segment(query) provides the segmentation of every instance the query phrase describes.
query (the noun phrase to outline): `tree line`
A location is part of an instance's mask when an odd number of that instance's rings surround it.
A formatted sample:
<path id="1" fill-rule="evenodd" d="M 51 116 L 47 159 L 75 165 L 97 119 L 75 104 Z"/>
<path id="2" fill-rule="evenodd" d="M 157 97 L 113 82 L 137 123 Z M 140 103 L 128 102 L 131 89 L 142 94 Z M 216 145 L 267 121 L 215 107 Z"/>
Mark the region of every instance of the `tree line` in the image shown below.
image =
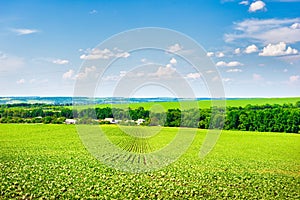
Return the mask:
<path id="1" fill-rule="evenodd" d="M 226 110 L 222 108 L 196 109 L 185 110 L 175 109 L 170 109 L 164 113 L 155 113 L 140 107 L 136 109 L 126 108 L 128 109 L 112 108 L 89 108 L 80 110 L 72 109 L 62 106 L 52 106 L 40 104 L 31 105 L 26 104 L 17 106 L 10 106 L 4 105 L 0 106 L 0 123 L 54 123 L 59 124 L 64 123 L 66 118 L 77 119 L 79 123 L 107 123 L 102 120 L 106 118 L 113 118 L 122 121 L 131 121 L 139 119 L 145 119 L 143 125 L 156 126 L 181 127 L 191 127 L 204 129 L 213 128 L 229 130 L 257 131 L 262 132 L 275 132 L 300 133 L 300 101 L 294 104 L 272 105 L 248 105 L 244 107 L 227 107 Z"/>

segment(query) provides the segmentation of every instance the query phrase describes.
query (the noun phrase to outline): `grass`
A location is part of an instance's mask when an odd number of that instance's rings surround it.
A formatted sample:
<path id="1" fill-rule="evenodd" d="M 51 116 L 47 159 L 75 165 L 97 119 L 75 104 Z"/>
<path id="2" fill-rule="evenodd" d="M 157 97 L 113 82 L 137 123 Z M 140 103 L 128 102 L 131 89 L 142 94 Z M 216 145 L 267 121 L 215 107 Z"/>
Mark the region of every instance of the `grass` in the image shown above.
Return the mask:
<path id="1" fill-rule="evenodd" d="M 253 105 L 275 104 L 277 104 L 281 105 L 290 103 L 294 104 L 298 101 L 300 101 L 300 97 L 293 97 L 291 98 L 252 98 L 232 99 L 226 100 L 226 106 L 236 107 L 240 107 L 239 106 L 243 107 L 250 104 Z M 180 106 L 182 103 L 182 107 L 184 107 L 189 108 L 190 102 L 188 101 L 182 101 L 181 103 L 179 102 L 143 102 L 139 103 L 121 104 L 101 104 L 94 106 L 97 107 L 102 108 L 106 107 L 123 108 L 132 107 L 130 108 L 135 109 L 139 107 L 143 107 L 147 110 L 149 110 L 155 106 L 160 105 L 166 110 L 176 108 L 180 108 Z M 199 108 L 209 108 L 213 105 L 212 104 L 210 100 L 199 100 L 198 103 L 199 104 Z M 90 106 L 76 106 L 76 108 L 81 109 L 87 108 L 92 106 L 88 105 Z M 220 100 L 215 100 L 214 103 L 216 105 L 220 104 Z"/>
<path id="2" fill-rule="evenodd" d="M 188 198 L 203 199 L 231 198 L 238 199 L 300 199 L 300 135 L 293 134 L 223 131 L 214 149 L 208 156 L 201 160 L 198 156 L 201 145 L 206 133 L 206 130 L 198 130 L 194 140 L 187 152 L 176 161 L 162 170 L 138 174 L 121 172 L 106 166 L 96 159 L 86 150 L 78 136 L 75 125 L 54 125 L 0 124 L 0 199 L 19 198 L 43 198 L 58 199 L 91 198 L 100 197 L 104 199 L 131 199 L 135 198 L 147 199 L 151 198 L 178 199 Z M 149 145 L 155 149 L 160 148 L 167 143 L 177 133 L 177 128 L 162 128 L 161 132 L 149 140 Z M 128 145 L 122 146 L 127 143 L 121 143 L 125 137 L 115 126 L 103 126 L 103 130 L 107 130 L 107 135 L 112 141 L 128 150 Z M 138 147 L 136 151 L 149 151 L 144 148 L 145 142 L 131 143 Z M 188 134 L 191 129 L 183 129 Z"/>

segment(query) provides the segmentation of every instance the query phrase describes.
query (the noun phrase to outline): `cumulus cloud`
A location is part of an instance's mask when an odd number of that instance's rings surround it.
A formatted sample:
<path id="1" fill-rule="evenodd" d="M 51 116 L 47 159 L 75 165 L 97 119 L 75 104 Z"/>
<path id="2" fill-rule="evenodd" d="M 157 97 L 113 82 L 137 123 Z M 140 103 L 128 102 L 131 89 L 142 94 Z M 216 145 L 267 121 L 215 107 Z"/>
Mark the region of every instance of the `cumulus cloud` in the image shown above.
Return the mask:
<path id="1" fill-rule="evenodd" d="M 200 73 L 190 73 L 186 75 L 186 78 L 191 79 L 198 79 L 202 76 L 201 75 Z"/>
<path id="2" fill-rule="evenodd" d="M 60 59 L 55 59 L 57 60 L 53 60 L 52 63 L 60 65 L 64 65 L 69 63 L 69 61 L 68 60 Z"/>
<path id="3" fill-rule="evenodd" d="M 232 72 L 242 72 L 242 70 L 240 69 L 234 68 L 236 69 L 230 69 L 225 72 L 227 72 L 231 73 Z"/>
<path id="4" fill-rule="evenodd" d="M 164 68 L 164 66 L 159 67 L 157 71 L 153 74 L 152 74 L 153 76 L 164 77 L 171 77 L 176 71 L 175 67 L 174 69 L 170 64 L 167 64 Z"/>
<path id="5" fill-rule="evenodd" d="M 215 52 L 217 53 L 211 52 L 207 52 L 207 54 L 205 54 L 209 57 L 211 57 L 215 56 L 219 58 L 223 57 L 226 55 L 222 52 Z"/>
<path id="6" fill-rule="evenodd" d="M 216 63 L 216 66 L 221 67 L 225 66 L 226 67 L 230 67 L 243 66 L 243 64 L 237 61 L 233 61 L 227 62 L 229 63 L 222 61 L 220 61 Z"/>
<path id="7" fill-rule="evenodd" d="M 74 70 L 71 69 L 69 70 L 63 74 L 62 78 L 66 80 L 70 79 L 74 79 L 75 78 L 74 74 Z"/>
<path id="8" fill-rule="evenodd" d="M 259 1 L 256 1 L 250 4 L 249 10 L 247 11 L 251 12 L 255 12 L 260 10 L 264 11 L 266 10 L 265 6 L 266 8 L 266 4 L 262 1 L 258 0 Z"/>
<path id="9" fill-rule="evenodd" d="M 142 72 L 134 73 L 125 71 L 121 70 L 123 71 L 120 71 L 118 75 L 108 75 L 102 78 L 103 81 L 117 81 L 121 79 L 121 78 L 126 76 L 126 78 L 133 78 L 140 77 L 146 75 Z"/>
<path id="10" fill-rule="evenodd" d="M 177 60 L 175 58 L 171 58 L 173 59 L 170 59 L 169 63 L 164 66 L 160 66 L 156 72 L 154 73 L 149 74 L 150 76 L 162 78 L 168 78 L 172 77 L 172 75 L 176 72 L 176 68 L 172 67 L 177 64 Z"/>
<path id="11" fill-rule="evenodd" d="M 247 47 L 246 48 L 244 51 L 246 54 L 250 54 L 256 52 L 258 52 L 258 47 L 255 45 L 253 44 Z"/>
<path id="12" fill-rule="evenodd" d="M 240 22 L 234 23 L 234 27 L 235 33 L 224 34 L 224 38 L 226 42 L 231 42 L 237 40 L 245 39 L 249 39 L 266 44 L 271 43 L 277 43 L 283 41 L 287 43 L 295 43 L 300 41 L 300 28 L 298 28 L 300 22 L 300 18 L 294 18 L 292 19 L 266 19 L 262 20 L 258 19 L 248 19 Z"/>
<path id="13" fill-rule="evenodd" d="M 233 80 L 230 78 L 223 78 L 222 81 L 225 82 L 229 82 Z"/>
<path id="14" fill-rule="evenodd" d="M 88 50 L 87 49 L 86 54 L 81 55 L 80 58 L 80 59 L 87 60 L 106 59 L 115 58 L 126 58 L 130 56 L 131 55 L 127 52 L 122 51 L 118 49 L 111 50 L 106 48 L 102 50 L 97 48 L 93 48 L 95 49 Z"/>
<path id="15" fill-rule="evenodd" d="M 249 1 L 246 0 L 244 1 L 239 2 L 240 5 L 249 5 Z"/>
<path id="16" fill-rule="evenodd" d="M 176 43 L 176 44 L 169 46 L 168 49 L 169 52 L 174 53 L 179 51 L 182 50 L 182 46 L 180 44 Z"/>
<path id="17" fill-rule="evenodd" d="M 296 49 L 294 49 L 289 46 L 287 46 L 285 42 L 281 42 L 277 44 L 268 44 L 267 46 L 263 48 L 262 52 L 259 53 L 259 56 L 279 56 L 288 55 L 297 54 L 298 52 L 298 50 Z"/>
<path id="18" fill-rule="evenodd" d="M 141 61 L 142 63 L 146 63 L 147 61 L 147 59 L 146 58 L 142 58 Z"/>
<path id="19" fill-rule="evenodd" d="M 210 57 L 214 56 L 214 52 L 207 52 L 207 56 Z"/>
<path id="20" fill-rule="evenodd" d="M 97 14 L 98 12 L 98 11 L 94 9 L 90 11 L 89 14 Z"/>
<path id="21" fill-rule="evenodd" d="M 105 81 L 116 81 L 120 79 L 120 76 L 114 75 L 110 75 L 103 77 L 102 80 Z"/>
<path id="22" fill-rule="evenodd" d="M 18 84 L 24 84 L 26 82 L 25 79 L 21 79 L 16 82 Z"/>
<path id="23" fill-rule="evenodd" d="M 236 48 L 234 51 L 235 54 L 240 54 L 241 53 L 241 49 L 240 48 Z"/>
<path id="24" fill-rule="evenodd" d="M 120 71 L 120 77 L 124 77 L 127 73 L 127 71 L 122 71 L 124 70 Z"/>
<path id="25" fill-rule="evenodd" d="M 177 60 L 174 58 L 173 58 L 170 60 L 170 64 L 175 65 L 177 64 Z"/>
<path id="26" fill-rule="evenodd" d="M 295 23 L 290 26 L 292 29 L 300 29 L 300 23 Z"/>
<path id="27" fill-rule="evenodd" d="M 215 54 L 217 55 L 215 56 L 220 58 L 225 56 L 223 52 L 218 52 Z"/>
<path id="28" fill-rule="evenodd" d="M 90 75 L 95 73 L 96 69 L 96 67 L 94 66 L 90 66 L 92 67 L 86 67 L 83 72 L 78 73 L 75 77 L 75 78 L 80 80 L 85 79 L 90 76 Z"/>
<path id="29" fill-rule="evenodd" d="M 40 32 L 38 30 L 34 29 L 12 29 L 13 33 L 14 32 L 18 35 L 26 35 L 35 33 Z"/>

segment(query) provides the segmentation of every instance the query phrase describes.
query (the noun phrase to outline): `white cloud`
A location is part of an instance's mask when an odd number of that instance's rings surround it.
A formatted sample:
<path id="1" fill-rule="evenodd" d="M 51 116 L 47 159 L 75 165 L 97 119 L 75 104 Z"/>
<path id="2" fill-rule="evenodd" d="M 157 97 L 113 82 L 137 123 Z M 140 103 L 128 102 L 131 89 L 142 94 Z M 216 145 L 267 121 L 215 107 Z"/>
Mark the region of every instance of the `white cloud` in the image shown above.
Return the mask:
<path id="1" fill-rule="evenodd" d="M 170 61 L 170 62 L 172 65 L 176 65 L 177 64 L 177 60 L 174 58 L 173 57 Z"/>
<path id="2" fill-rule="evenodd" d="M 152 74 L 153 76 L 164 77 L 171 77 L 176 71 L 177 70 L 170 65 L 172 64 L 167 64 L 166 67 L 160 66 L 162 67 L 159 67 L 157 71 L 153 74 Z"/>
<path id="3" fill-rule="evenodd" d="M 265 48 L 264 46 L 263 51 L 259 53 L 259 56 L 277 56 L 288 55 L 297 54 L 298 52 L 298 50 L 294 49 L 289 46 L 287 47 L 286 43 L 282 42 L 281 42 L 277 44 L 268 44 Z"/>
<path id="4" fill-rule="evenodd" d="M 21 79 L 16 82 L 18 84 L 24 84 L 26 82 L 25 79 Z"/>
<path id="5" fill-rule="evenodd" d="M 239 2 L 240 5 L 249 5 L 249 1 L 246 0 L 244 1 Z"/>
<path id="6" fill-rule="evenodd" d="M 207 56 L 210 57 L 214 56 L 214 52 L 207 52 Z"/>
<path id="7" fill-rule="evenodd" d="M 252 76 L 253 80 L 255 81 L 259 81 L 263 80 L 263 77 L 259 74 L 254 73 Z"/>
<path id="8" fill-rule="evenodd" d="M 81 55 L 80 58 L 80 59 L 87 60 L 106 59 L 115 58 L 126 58 L 130 56 L 131 55 L 127 52 L 122 51 L 116 48 L 112 51 L 106 48 L 102 50 L 96 48 L 89 50 L 88 51 L 87 49 L 86 54 Z"/>
<path id="9" fill-rule="evenodd" d="M 227 62 L 229 63 L 222 61 L 220 61 L 216 63 L 216 66 L 221 67 L 223 66 L 230 67 L 243 66 L 243 64 L 237 61 L 233 61 Z"/>
<path id="10" fill-rule="evenodd" d="M 182 46 L 179 44 L 177 43 L 173 45 L 168 47 L 168 51 L 172 53 L 174 53 L 178 51 L 182 50 Z"/>
<path id="11" fill-rule="evenodd" d="M 105 81 L 116 81 L 120 79 L 120 76 L 114 75 L 110 75 L 103 77 L 102 80 Z"/>
<path id="12" fill-rule="evenodd" d="M 246 54 L 255 53 L 253 52 L 258 52 L 258 47 L 255 45 L 253 44 L 247 47 L 246 48 L 244 51 Z"/>
<path id="13" fill-rule="evenodd" d="M 69 63 L 69 61 L 67 60 L 59 59 L 55 59 L 57 60 L 53 60 L 52 63 L 60 65 L 64 65 Z"/>
<path id="14" fill-rule="evenodd" d="M 223 78 L 222 81 L 225 82 L 229 82 L 233 80 L 230 78 Z"/>
<path id="15" fill-rule="evenodd" d="M 290 28 L 295 29 L 300 29 L 300 23 L 295 23 L 291 25 Z"/>
<path id="16" fill-rule="evenodd" d="M 247 11 L 251 12 L 255 12 L 260 10 L 264 11 L 267 9 L 265 8 L 266 4 L 262 1 L 258 0 L 259 1 L 256 1 L 250 4 L 249 10 Z"/>
<path id="17" fill-rule="evenodd" d="M 300 80 L 300 76 L 298 75 L 293 75 L 289 77 L 289 81 L 292 83 L 297 82 Z"/>
<path id="18" fill-rule="evenodd" d="M 220 67 L 223 66 L 227 66 L 227 63 L 223 61 L 220 61 L 216 63 L 216 66 Z"/>
<path id="19" fill-rule="evenodd" d="M 216 55 L 216 57 L 220 58 L 225 56 L 223 52 L 217 52 Z"/>
<path id="20" fill-rule="evenodd" d="M 98 12 L 98 11 L 94 9 L 90 11 L 89 14 L 97 14 Z"/>
<path id="21" fill-rule="evenodd" d="M 87 79 L 90 75 L 95 73 L 96 69 L 96 67 L 94 66 L 90 66 L 92 67 L 86 67 L 83 72 L 78 73 L 75 77 L 75 78 L 80 80 Z"/>
<path id="22" fill-rule="evenodd" d="M 146 63 L 147 61 L 147 59 L 143 58 L 142 57 L 141 62 Z"/>
<path id="23" fill-rule="evenodd" d="M 126 76 L 126 78 L 140 77 L 146 75 L 142 72 L 134 73 L 125 71 L 121 71 L 120 70 L 119 75 L 108 75 L 102 78 L 103 81 L 117 81 L 121 79 L 121 78 Z"/>
<path id="24" fill-rule="evenodd" d="M 74 70 L 71 69 L 69 70 L 63 74 L 62 78 L 66 80 L 69 79 L 74 79 Z"/>
<path id="25" fill-rule="evenodd" d="M 115 54 L 115 57 L 118 58 L 126 58 L 130 56 L 131 55 L 127 52 L 122 52 Z"/>
<path id="26" fill-rule="evenodd" d="M 11 30 L 19 35 L 26 35 L 36 33 L 40 31 L 33 29 L 13 29 Z"/>
<path id="27" fill-rule="evenodd" d="M 211 57 L 215 56 L 219 58 L 223 57 L 226 55 L 222 52 L 215 52 L 217 53 L 211 52 L 207 52 L 207 54 L 205 54 L 209 57 Z"/>
<path id="28" fill-rule="evenodd" d="M 236 48 L 234 51 L 235 54 L 240 54 L 241 53 L 241 49 L 240 48 Z"/>
<path id="29" fill-rule="evenodd" d="M 186 78 L 193 79 L 197 79 L 201 77 L 201 74 L 199 73 L 190 73 L 186 75 Z"/>
<path id="30" fill-rule="evenodd" d="M 120 77 L 124 77 L 127 73 L 127 71 L 120 71 Z"/>
<path id="31" fill-rule="evenodd" d="M 236 69 L 230 69 L 225 72 L 227 72 L 231 73 L 232 72 L 242 72 L 242 70 L 240 69 L 234 68 Z"/>
<path id="32" fill-rule="evenodd" d="M 238 23 L 234 23 L 234 27 L 235 33 L 229 34 L 225 34 L 224 37 L 226 42 L 231 42 L 237 40 L 245 39 L 249 40 L 250 39 L 264 44 L 273 43 L 277 43 L 283 41 L 287 43 L 295 43 L 300 41 L 300 29 L 296 27 L 299 25 L 292 25 L 295 24 L 300 23 L 300 18 L 295 18 L 291 19 L 267 19 L 263 20 L 257 19 L 248 19 Z"/>

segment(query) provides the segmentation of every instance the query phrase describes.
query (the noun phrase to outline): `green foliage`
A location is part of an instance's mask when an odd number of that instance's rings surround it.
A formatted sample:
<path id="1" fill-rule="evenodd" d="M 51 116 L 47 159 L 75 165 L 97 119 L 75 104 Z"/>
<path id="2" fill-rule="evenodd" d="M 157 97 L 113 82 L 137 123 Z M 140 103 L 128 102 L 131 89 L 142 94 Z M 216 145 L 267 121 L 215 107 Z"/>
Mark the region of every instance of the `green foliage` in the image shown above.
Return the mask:
<path id="1" fill-rule="evenodd" d="M 93 157 L 86 150 L 79 138 L 75 126 L 59 125 L 27 124 L 0 124 L 0 199 L 299 199 L 300 178 L 299 173 L 300 159 L 299 161 L 300 135 L 294 134 L 265 133 L 251 132 L 224 131 L 212 152 L 202 160 L 198 157 L 200 147 L 206 134 L 206 130 L 198 130 L 196 137 L 190 148 L 178 161 L 159 171 L 136 174 L 120 172 L 106 166 Z M 155 135 L 149 143 L 151 149 L 147 147 L 144 141 L 134 140 L 127 143 L 118 143 L 124 136 L 115 125 L 103 126 L 112 142 L 130 151 L 148 151 L 152 149 L 159 149 L 168 144 L 177 133 L 178 128 L 163 128 L 161 134 Z M 190 129 L 184 129 L 188 135 Z"/>
<path id="2" fill-rule="evenodd" d="M 166 113 L 153 113 L 145 109 L 141 106 L 135 109 L 131 108 L 112 108 L 108 107 L 100 108 L 87 108 L 79 110 L 72 110 L 63 106 L 55 106 L 35 105 L 29 108 L 27 104 L 22 107 L 0 106 L 0 123 L 43 123 L 47 124 L 52 123 L 54 124 L 61 123 L 67 118 L 77 118 L 77 123 L 86 124 L 103 124 L 102 120 L 106 118 L 114 118 L 118 120 L 122 120 L 122 125 L 136 125 L 131 120 L 145 119 L 145 123 L 141 125 L 177 127 L 186 127 L 207 129 L 209 128 L 231 130 L 256 131 L 265 132 L 275 132 L 300 133 L 300 111 L 299 107 L 300 101 L 294 103 L 296 104 L 288 103 L 279 104 L 247 105 L 244 107 L 227 107 L 226 111 L 218 107 L 199 109 L 189 109 L 181 110 L 178 108 L 167 109 Z M 243 100 L 235 100 L 239 102 Z"/>
<path id="3" fill-rule="evenodd" d="M 273 105 L 265 104 L 267 105 L 258 106 L 248 105 L 244 108 L 238 107 L 230 107 L 227 109 L 226 118 L 224 129 L 229 130 L 257 131 L 264 132 L 280 132 L 295 133 L 299 133 L 300 129 L 300 111 L 296 104 L 292 105 L 285 104 L 281 106 L 277 104 Z"/>
<path id="4" fill-rule="evenodd" d="M 181 123 L 181 112 L 178 108 L 176 109 L 169 109 L 167 113 L 166 121 L 165 126 L 172 127 L 180 127 Z"/>

